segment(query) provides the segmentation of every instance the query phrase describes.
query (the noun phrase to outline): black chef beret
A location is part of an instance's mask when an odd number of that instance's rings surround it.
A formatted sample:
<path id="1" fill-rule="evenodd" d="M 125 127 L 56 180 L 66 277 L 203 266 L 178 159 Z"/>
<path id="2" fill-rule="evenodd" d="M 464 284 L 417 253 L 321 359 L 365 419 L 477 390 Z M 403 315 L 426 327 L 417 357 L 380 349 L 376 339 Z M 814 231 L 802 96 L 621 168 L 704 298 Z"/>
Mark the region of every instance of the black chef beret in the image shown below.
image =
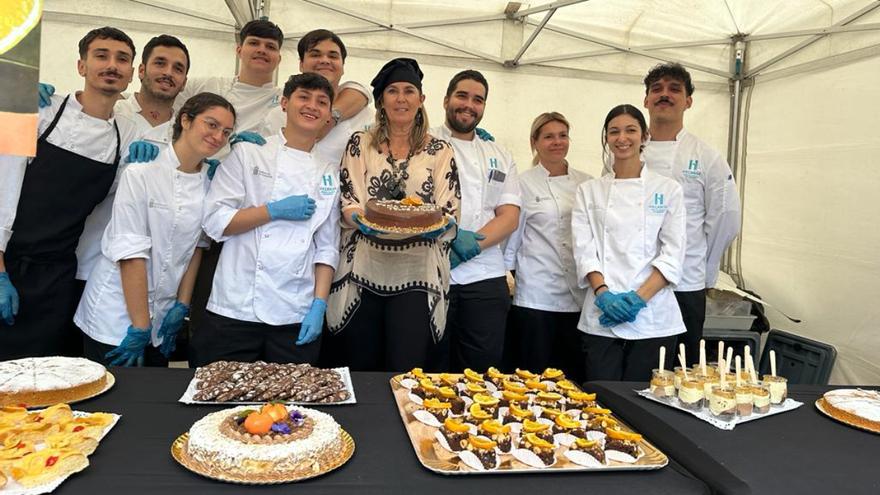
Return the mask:
<path id="1" fill-rule="evenodd" d="M 385 88 L 391 84 L 397 82 L 407 82 L 413 84 L 421 91 L 422 85 L 423 74 L 416 60 L 408 58 L 395 58 L 385 64 L 371 82 L 373 89 L 373 94 L 375 101 L 379 101 Z"/>

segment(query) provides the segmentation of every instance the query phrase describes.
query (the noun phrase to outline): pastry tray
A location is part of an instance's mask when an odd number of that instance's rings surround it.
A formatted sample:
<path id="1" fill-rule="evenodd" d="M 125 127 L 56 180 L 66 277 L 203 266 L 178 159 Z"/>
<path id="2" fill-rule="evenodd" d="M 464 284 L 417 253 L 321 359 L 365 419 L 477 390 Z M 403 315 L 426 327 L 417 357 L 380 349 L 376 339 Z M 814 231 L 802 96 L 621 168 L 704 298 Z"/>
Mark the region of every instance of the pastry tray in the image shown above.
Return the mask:
<path id="1" fill-rule="evenodd" d="M 540 468 L 529 467 L 517 461 L 509 454 L 499 454 L 500 462 L 498 468 L 494 470 L 479 471 L 468 467 L 454 454 L 440 446 L 434 435 L 438 429 L 422 423 L 413 417 L 413 412 L 421 408 L 409 399 L 409 389 L 400 384 L 404 374 L 391 377 L 390 384 L 401 417 L 417 457 L 423 466 L 429 470 L 442 475 L 462 475 L 485 474 L 587 472 L 624 471 L 640 471 L 661 469 L 668 464 L 667 456 L 644 438 L 639 445 L 643 453 L 634 463 L 626 463 L 610 460 L 606 465 L 591 467 L 575 464 L 559 453 L 564 447 L 557 448 L 557 462 L 552 466 Z M 612 416 L 625 431 L 634 431 L 616 416 Z M 438 376 L 433 374 L 426 374 L 430 377 Z"/>
<path id="2" fill-rule="evenodd" d="M 633 390 L 639 395 L 647 399 L 690 414 L 701 420 L 706 422 L 720 429 L 727 430 L 732 430 L 739 424 L 761 419 L 793 410 L 804 404 L 788 397 L 780 406 L 772 405 L 767 413 L 754 413 L 749 416 L 743 417 L 738 416 L 731 421 L 725 421 L 717 419 L 705 408 L 695 411 L 683 408 L 679 405 L 675 399 L 669 400 L 660 399 L 652 394 L 648 388 L 643 390 Z"/>
<path id="3" fill-rule="evenodd" d="M 350 372 L 348 367 L 333 368 L 333 370 L 339 373 L 345 386 L 349 394 L 349 398 L 343 401 L 331 402 L 314 402 L 280 401 L 286 404 L 303 405 L 328 406 L 339 405 L 356 404 L 356 398 Z M 271 401 L 228 401 L 224 402 L 214 401 L 198 401 L 193 398 L 198 391 L 197 386 L 199 380 L 193 378 L 180 398 L 179 402 L 187 404 L 237 405 L 262 404 Z"/>

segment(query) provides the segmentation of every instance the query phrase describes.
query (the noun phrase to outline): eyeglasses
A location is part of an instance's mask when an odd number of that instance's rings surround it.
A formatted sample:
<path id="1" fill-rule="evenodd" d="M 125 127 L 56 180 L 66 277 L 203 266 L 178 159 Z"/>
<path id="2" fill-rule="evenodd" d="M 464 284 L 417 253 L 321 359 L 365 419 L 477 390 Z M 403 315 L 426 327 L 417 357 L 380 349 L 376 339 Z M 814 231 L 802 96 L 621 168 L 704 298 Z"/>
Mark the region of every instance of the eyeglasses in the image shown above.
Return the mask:
<path id="1" fill-rule="evenodd" d="M 224 138 L 227 139 L 233 134 L 233 128 L 223 128 L 221 124 L 212 118 L 199 116 L 193 120 L 201 120 L 209 131 L 212 133 L 216 133 L 218 130 L 221 131 Z"/>

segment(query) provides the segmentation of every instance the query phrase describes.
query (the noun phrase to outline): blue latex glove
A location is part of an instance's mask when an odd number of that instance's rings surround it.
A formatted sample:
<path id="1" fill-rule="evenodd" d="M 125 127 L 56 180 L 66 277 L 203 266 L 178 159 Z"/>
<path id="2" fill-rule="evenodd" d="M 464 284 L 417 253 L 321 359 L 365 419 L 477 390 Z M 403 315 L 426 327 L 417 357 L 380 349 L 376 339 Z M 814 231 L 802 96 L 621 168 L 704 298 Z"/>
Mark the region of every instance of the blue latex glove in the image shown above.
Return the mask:
<path id="1" fill-rule="evenodd" d="M 246 142 L 256 144 L 260 146 L 264 145 L 266 141 L 262 136 L 255 132 L 249 131 L 243 131 L 232 135 L 229 141 L 230 147 L 240 142 Z"/>
<path id="2" fill-rule="evenodd" d="M 352 214 L 352 219 L 361 233 L 368 236 L 376 236 L 383 233 L 364 224 L 359 220 L 361 216 L 357 213 Z"/>
<path id="3" fill-rule="evenodd" d="M 166 357 L 170 357 L 176 347 L 176 338 L 183 325 L 185 318 L 189 313 L 189 306 L 184 304 L 180 301 L 176 301 L 172 308 L 166 313 L 157 335 L 163 339 L 159 349 L 162 354 Z"/>
<path id="4" fill-rule="evenodd" d="M 267 204 L 269 215 L 272 220 L 307 220 L 313 215 L 316 209 L 316 204 L 314 200 L 306 195 L 292 195 L 277 201 L 271 202 Z"/>
<path id="5" fill-rule="evenodd" d="M 433 231 L 428 232 L 421 234 L 421 237 L 431 240 L 435 240 L 440 237 L 450 229 L 456 225 L 455 219 L 453 217 L 449 217 L 449 219 L 445 225 Z"/>
<path id="6" fill-rule="evenodd" d="M 452 250 L 456 253 L 462 262 L 466 262 L 476 256 L 482 251 L 477 241 L 485 239 L 484 235 L 474 232 L 462 229 L 459 229 L 455 239 L 452 244 Z"/>
<path id="7" fill-rule="evenodd" d="M 495 138 L 486 130 L 478 127 L 475 130 L 475 134 L 483 141 L 490 141 L 495 142 Z"/>
<path id="8" fill-rule="evenodd" d="M 619 296 L 614 305 L 623 309 L 626 313 L 626 318 L 622 321 L 631 322 L 635 321 L 637 314 L 646 307 L 646 302 L 634 291 L 630 291 L 619 295 Z"/>
<path id="9" fill-rule="evenodd" d="M 454 269 L 459 265 L 462 263 L 461 259 L 456 255 L 454 251 L 450 250 L 449 256 L 450 260 L 450 269 Z"/>
<path id="10" fill-rule="evenodd" d="M 622 301 L 622 294 L 617 294 L 613 293 L 608 289 L 597 296 L 594 303 L 609 319 L 615 323 L 621 323 L 628 320 L 628 304 Z"/>
<path id="11" fill-rule="evenodd" d="M 146 141 L 140 140 L 131 143 L 129 147 L 129 155 L 127 161 L 129 163 L 142 163 L 154 161 L 158 155 L 159 149 L 155 144 Z"/>
<path id="12" fill-rule="evenodd" d="M 39 108 L 43 108 L 47 107 L 51 105 L 51 97 L 55 92 L 55 87 L 49 84 L 40 82 L 38 85 L 38 92 L 39 100 L 38 102 Z"/>
<path id="13" fill-rule="evenodd" d="M 0 272 L 0 317 L 6 324 L 10 326 L 14 324 L 14 316 L 17 315 L 19 308 L 19 296 L 8 275 L 6 272 Z"/>
<path id="14" fill-rule="evenodd" d="M 296 342 L 296 346 L 308 344 L 314 341 L 321 335 L 327 304 L 323 299 L 315 298 L 312 303 L 311 308 L 302 321 L 299 336 Z"/>
<path id="15" fill-rule="evenodd" d="M 124 366 L 129 367 L 134 365 L 143 366 L 144 356 L 144 349 L 150 343 L 151 331 L 150 327 L 142 329 L 130 325 L 127 331 L 127 335 L 117 347 L 106 354 L 104 359 L 109 359 L 115 358 L 108 364 L 111 366 Z"/>
<path id="16" fill-rule="evenodd" d="M 612 327 L 621 323 L 618 321 L 611 318 L 604 313 L 600 316 L 599 321 L 600 325 L 604 327 Z"/>
<path id="17" fill-rule="evenodd" d="M 220 165 L 220 161 L 216 159 L 205 159 L 204 162 L 207 166 L 207 175 L 210 181 L 212 180 L 216 172 L 217 167 Z"/>

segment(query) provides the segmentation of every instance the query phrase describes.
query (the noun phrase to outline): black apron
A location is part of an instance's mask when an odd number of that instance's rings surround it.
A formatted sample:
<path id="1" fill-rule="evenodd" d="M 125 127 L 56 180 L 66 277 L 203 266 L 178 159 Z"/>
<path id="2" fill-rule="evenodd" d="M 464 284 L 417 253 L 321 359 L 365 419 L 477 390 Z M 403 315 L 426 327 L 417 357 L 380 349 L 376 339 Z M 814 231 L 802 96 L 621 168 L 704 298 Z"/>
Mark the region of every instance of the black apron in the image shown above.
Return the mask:
<path id="1" fill-rule="evenodd" d="M 38 139 L 36 157 L 27 165 L 12 229 L 13 233 L 4 256 L 8 274 L 20 297 L 20 306 L 13 327 L 0 323 L 0 360 L 34 356 L 71 355 L 81 346 L 81 334 L 71 330 L 71 321 L 79 301 L 79 293 L 75 281 L 77 262 L 75 251 L 87 217 L 107 195 L 114 181 L 120 158 L 120 137 L 118 127 L 114 121 L 117 142 L 114 161 L 108 164 L 87 158 L 49 143 L 47 139 L 55 128 L 67 104 L 70 95 L 64 101 L 49 126 Z"/>

